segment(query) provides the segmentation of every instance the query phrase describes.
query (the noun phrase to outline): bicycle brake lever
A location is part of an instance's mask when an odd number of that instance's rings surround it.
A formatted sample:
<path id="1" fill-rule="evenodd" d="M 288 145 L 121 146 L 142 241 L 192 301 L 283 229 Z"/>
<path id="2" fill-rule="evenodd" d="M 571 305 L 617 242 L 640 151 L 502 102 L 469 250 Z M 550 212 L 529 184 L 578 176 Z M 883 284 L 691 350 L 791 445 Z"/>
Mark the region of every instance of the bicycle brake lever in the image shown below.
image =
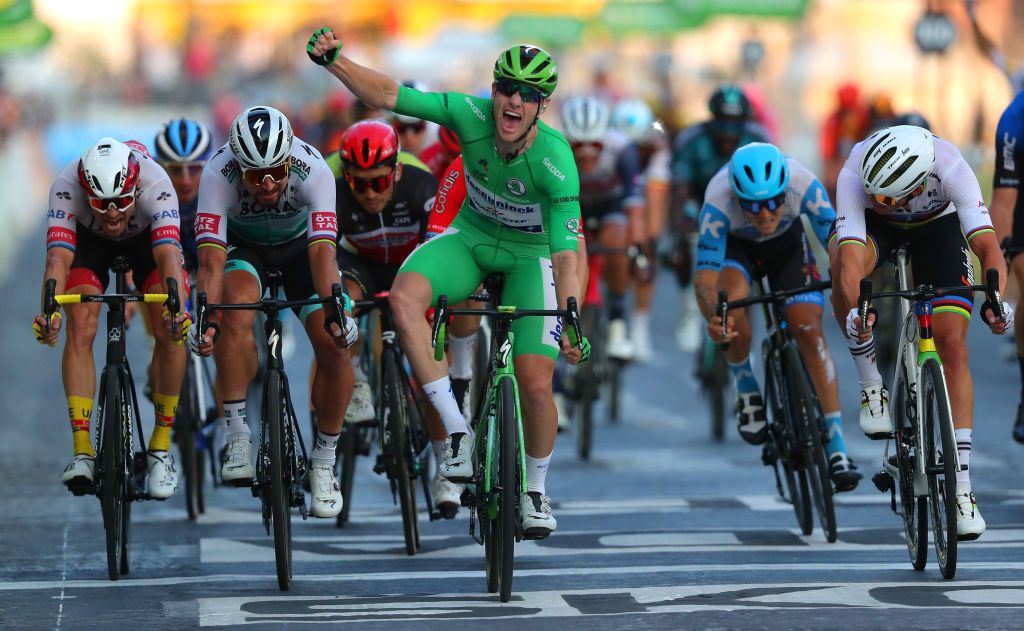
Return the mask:
<path id="1" fill-rule="evenodd" d="M 567 300 L 567 310 L 569 313 L 569 327 L 567 331 L 571 344 L 579 349 L 583 350 L 583 334 L 581 328 L 577 301 L 575 297 L 569 297 Z"/>
<path id="2" fill-rule="evenodd" d="M 1006 322 L 1006 315 L 1003 309 L 1001 297 L 999 290 L 999 276 L 998 271 L 994 268 L 990 268 L 986 270 L 986 297 L 990 304 L 994 315 L 998 317 L 999 321 Z"/>
<path id="3" fill-rule="evenodd" d="M 870 278 L 863 278 L 860 282 L 860 294 L 858 297 L 858 314 L 861 320 L 861 331 L 866 333 L 869 329 L 868 324 L 868 315 L 870 311 L 870 304 L 872 289 L 872 282 Z"/>
<path id="4" fill-rule="evenodd" d="M 727 292 L 719 290 L 718 294 L 719 314 L 722 324 L 723 336 L 723 340 L 725 339 L 726 335 L 728 308 L 728 296 Z M 728 341 L 723 341 L 719 345 L 722 350 L 727 350 L 730 345 Z"/>
<path id="5" fill-rule="evenodd" d="M 55 297 L 56 279 L 50 278 L 46 280 L 44 287 L 44 318 L 45 322 L 44 327 L 48 334 L 50 331 L 50 319 L 57 310 L 58 306 Z"/>

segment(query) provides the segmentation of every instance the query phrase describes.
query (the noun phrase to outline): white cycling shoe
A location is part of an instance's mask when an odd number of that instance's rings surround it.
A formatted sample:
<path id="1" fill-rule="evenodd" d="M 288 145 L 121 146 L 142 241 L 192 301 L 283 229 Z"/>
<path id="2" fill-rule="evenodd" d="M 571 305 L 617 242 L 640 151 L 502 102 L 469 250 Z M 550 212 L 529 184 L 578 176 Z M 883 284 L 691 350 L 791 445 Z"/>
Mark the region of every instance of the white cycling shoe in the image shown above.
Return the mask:
<path id="1" fill-rule="evenodd" d="M 703 341 L 704 327 L 702 319 L 697 312 L 691 313 L 684 313 L 681 317 L 676 330 L 676 339 L 680 349 L 687 353 L 694 352 L 700 347 Z"/>
<path id="2" fill-rule="evenodd" d="M 653 353 L 649 332 L 646 327 L 634 325 L 632 332 L 632 340 L 634 348 L 634 359 L 639 362 L 646 363 L 652 359 Z"/>
<path id="3" fill-rule="evenodd" d="M 173 455 L 166 451 L 156 451 L 147 453 L 148 474 L 147 479 L 147 493 L 152 498 L 162 500 L 169 498 L 178 490 L 178 476 Z"/>
<path id="4" fill-rule="evenodd" d="M 451 519 L 455 517 L 461 505 L 461 496 L 464 489 L 464 485 L 452 482 L 440 475 L 436 475 L 431 484 L 431 494 L 433 503 L 435 507 L 442 515 L 446 519 Z"/>
<path id="5" fill-rule="evenodd" d="M 625 321 L 620 319 L 610 321 L 608 328 L 607 355 L 612 358 L 629 361 L 633 358 L 635 351 L 634 346 L 627 334 L 627 327 Z"/>
<path id="6" fill-rule="evenodd" d="M 225 449 L 221 472 L 222 478 L 225 483 L 243 486 L 250 484 L 254 476 L 254 467 L 252 463 L 252 442 L 250 436 L 243 434 L 235 434 L 230 439 Z"/>
<path id="7" fill-rule="evenodd" d="M 881 383 L 864 385 L 861 390 L 860 427 L 867 437 L 876 440 L 887 439 L 893 430 L 892 422 L 889 410 L 889 394 L 887 388 Z"/>
<path id="8" fill-rule="evenodd" d="M 76 454 L 71 462 L 64 470 L 61 480 L 68 490 L 77 495 L 93 492 L 95 463 L 94 457 L 87 454 Z"/>
<path id="9" fill-rule="evenodd" d="M 557 527 L 557 522 L 552 514 L 549 497 L 538 492 L 529 492 L 521 496 L 520 508 L 524 539 L 538 540 L 547 538 Z"/>
<path id="10" fill-rule="evenodd" d="M 354 385 L 353 393 L 345 415 L 345 421 L 355 423 L 374 420 L 375 416 L 375 411 L 373 405 L 373 396 L 371 388 L 367 381 L 357 381 Z"/>
<path id="11" fill-rule="evenodd" d="M 439 473 L 450 482 L 463 483 L 470 479 L 473 471 L 472 462 L 472 437 L 465 433 L 458 432 L 451 435 L 445 439 L 441 462 L 439 464 Z"/>
<path id="12" fill-rule="evenodd" d="M 341 512 L 343 505 L 343 498 L 338 481 L 335 476 L 333 463 L 316 461 L 311 461 L 311 466 L 308 473 L 308 477 L 311 491 L 311 499 L 310 514 L 319 518 L 330 518 L 335 517 Z"/>
<path id="13" fill-rule="evenodd" d="M 956 499 L 958 512 L 957 517 L 957 541 L 971 541 L 980 537 L 986 531 L 986 523 L 981 515 L 975 498 L 972 492 L 957 494 Z"/>

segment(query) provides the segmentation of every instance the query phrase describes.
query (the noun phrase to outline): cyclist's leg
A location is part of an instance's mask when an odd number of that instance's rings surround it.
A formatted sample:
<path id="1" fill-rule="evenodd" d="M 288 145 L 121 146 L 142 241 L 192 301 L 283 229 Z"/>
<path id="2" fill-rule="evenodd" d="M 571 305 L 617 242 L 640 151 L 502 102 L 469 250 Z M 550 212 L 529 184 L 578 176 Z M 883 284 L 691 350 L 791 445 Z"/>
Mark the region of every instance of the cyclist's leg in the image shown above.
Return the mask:
<path id="1" fill-rule="evenodd" d="M 607 343 L 609 355 L 616 358 L 631 359 L 634 353 L 625 320 L 625 296 L 631 285 L 630 262 L 629 256 L 624 251 L 628 244 L 628 221 L 625 214 L 617 209 L 602 216 L 599 237 L 600 245 L 604 248 L 617 251 L 604 255 L 602 276 L 607 292 L 607 305 L 609 324 L 609 331 Z"/>
<path id="2" fill-rule="evenodd" d="M 646 258 L 647 268 L 643 274 L 638 274 L 636 281 L 633 321 L 634 342 L 638 359 L 642 359 L 651 355 L 652 351 L 650 340 L 649 316 L 653 295 L 657 264 L 656 245 L 664 229 L 665 217 L 669 201 L 669 191 L 666 182 L 648 180 L 646 188 L 642 230 L 638 228 L 642 254 Z"/>
<path id="3" fill-rule="evenodd" d="M 373 419 L 375 413 L 373 408 L 372 397 L 367 375 L 363 372 L 360 362 L 360 355 L 364 346 L 361 338 L 348 350 L 353 370 L 354 382 L 352 396 L 345 412 L 344 420 L 350 422 L 359 422 Z M 340 247 L 337 251 L 338 266 L 341 271 L 347 295 L 355 302 L 375 294 L 381 287 L 374 282 L 373 275 L 363 260 Z M 314 357 L 310 375 L 311 389 L 315 379 L 317 361 Z M 317 408 L 311 396 L 310 402 L 312 410 Z M 370 349 L 374 348 L 371 342 Z"/>

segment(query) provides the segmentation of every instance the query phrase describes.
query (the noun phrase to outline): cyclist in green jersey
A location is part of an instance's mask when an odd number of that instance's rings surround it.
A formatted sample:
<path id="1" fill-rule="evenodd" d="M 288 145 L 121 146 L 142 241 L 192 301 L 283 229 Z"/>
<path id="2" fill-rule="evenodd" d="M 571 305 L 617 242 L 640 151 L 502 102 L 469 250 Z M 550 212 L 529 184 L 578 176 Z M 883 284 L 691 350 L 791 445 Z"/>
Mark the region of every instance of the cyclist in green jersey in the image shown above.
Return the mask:
<path id="1" fill-rule="evenodd" d="M 558 81 L 555 60 L 540 48 L 521 44 L 504 51 L 494 65 L 491 99 L 456 93 L 425 93 L 400 85 L 387 76 L 357 64 L 340 53 L 341 42 L 328 27 L 315 32 L 306 49 L 310 57 L 334 75 L 365 104 L 433 122 L 453 130 L 461 141 L 465 166 L 466 202 L 448 230 L 416 249 L 404 263 L 392 288 L 391 301 L 403 346 L 418 381 L 440 415 L 448 433 L 441 472 L 454 483 L 467 480 L 472 473 L 471 432 L 453 396 L 445 364 L 434 360 L 430 347 L 430 328 L 422 313 L 444 293 L 452 303 L 468 298 L 489 272 L 505 272 L 503 303 L 527 309 L 565 308 L 567 297 L 579 296 L 577 245 L 580 226 L 579 181 L 570 146 L 563 136 L 539 120 Z M 528 492 L 521 502 L 524 533 L 530 538 L 544 538 L 557 528 L 545 490 L 545 480 L 558 422 L 552 395 L 552 373 L 560 349 L 573 364 L 583 360 L 585 352 L 570 346 L 557 318 L 527 318 L 516 321 L 514 357 L 524 416 Z"/>

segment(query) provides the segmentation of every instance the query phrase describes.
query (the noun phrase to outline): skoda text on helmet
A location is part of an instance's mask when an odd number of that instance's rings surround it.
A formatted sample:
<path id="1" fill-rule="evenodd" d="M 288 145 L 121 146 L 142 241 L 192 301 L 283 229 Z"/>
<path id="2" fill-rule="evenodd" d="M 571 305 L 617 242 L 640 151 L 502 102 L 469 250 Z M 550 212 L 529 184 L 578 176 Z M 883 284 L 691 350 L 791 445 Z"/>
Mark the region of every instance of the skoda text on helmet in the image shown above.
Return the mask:
<path id="1" fill-rule="evenodd" d="M 159 162 L 167 164 L 196 164 L 204 162 L 209 159 L 212 149 L 210 132 L 199 122 L 185 118 L 168 121 L 155 136 L 156 157 Z"/>
<path id="2" fill-rule="evenodd" d="M 773 199 L 785 193 L 789 182 L 789 171 L 785 157 L 775 145 L 757 142 L 745 145 L 734 152 L 729 163 L 729 179 L 732 190 L 741 200 L 760 201 Z"/>
<path id="3" fill-rule="evenodd" d="M 87 196 L 94 198 L 106 199 L 129 196 L 134 193 L 138 183 L 140 168 L 140 164 L 130 148 L 123 143 L 108 137 L 100 139 L 97 143 L 85 152 L 79 162 L 78 173 L 80 183 Z"/>
<path id="4" fill-rule="evenodd" d="M 549 99 L 557 86 L 558 78 L 557 65 L 551 56 L 541 48 L 525 44 L 521 44 L 506 49 L 495 61 L 493 72 L 494 81 L 505 79 L 521 83 L 536 88 Z"/>
<path id="5" fill-rule="evenodd" d="M 356 123 L 345 130 L 340 140 L 339 157 L 346 166 L 359 169 L 369 169 L 385 165 L 392 166 L 396 165 L 399 149 L 399 139 L 393 127 L 380 121 L 369 120 Z"/>
<path id="6" fill-rule="evenodd" d="M 232 124 L 229 135 L 229 147 L 242 169 L 263 169 L 283 164 L 290 154 L 293 140 L 292 128 L 286 117 L 279 111 L 271 107 L 259 106 L 247 109 L 238 116 Z"/>
<path id="7" fill-rule="evenodd" d="M 738 86 L 727 84 L 716 89 L 709 100 L 708 108 L 714 119 L 749 120 L 752 114 L 752 107 L 748 98 Z"/>
<path id="8" fill-rule="evenodd" d="M 643 143 L 648 141 L 654 133 L 655 118 L 651 109 L 644 100 L 633 98 L 628 98 L 620 101 L 615 105 L 612 115 L 612 123 L 614 127 L 623 133 L 635 143 Z"/>
<path id="9" fill-rule="evenodd" d="M 603 141 L 610 127 L 611 114 L 609 105 L 602 99 L 592 96 L 580 96 L 567 99 L 562 108 L 562 120 L 564 136 L 572 143 L 593 143 Z"/>
<path id="10" fill-rule="evenodd" d="M 860 175 L 866 191 L 869 195 L 882 196 L 896 200 L 905 198 L 922 184 L 934 168 L 935 158 L 934 140 L 930 132 L 920 127 L 901 125 L 880 130 L 872 134 L 865 142 L 867 146 L 860 167 Z"/>

